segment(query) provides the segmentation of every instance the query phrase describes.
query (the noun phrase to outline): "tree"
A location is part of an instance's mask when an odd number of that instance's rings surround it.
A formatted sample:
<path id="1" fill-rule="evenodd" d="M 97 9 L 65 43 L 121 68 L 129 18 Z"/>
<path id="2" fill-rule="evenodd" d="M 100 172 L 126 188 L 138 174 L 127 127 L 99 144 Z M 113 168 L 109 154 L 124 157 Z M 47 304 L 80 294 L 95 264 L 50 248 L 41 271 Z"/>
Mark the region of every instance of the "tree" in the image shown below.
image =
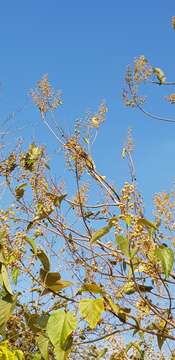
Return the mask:
<path id="1" fill-rule="evenodd" d="M 1 156 L 0 175 L 8 191 L 5 204 L 0 211 L 0 282 L 1 286 L 0 311 L 0 332 L 1 336 L 0 351 L 1 359 L 77 359 L 108 359 L 113 360 L 163 358 L 163 348 L 168 353 L 169 359 L 174 359 L 175 321 L 173 288 L 175 284 L 174 261 L 174 192 L 155 195 L 155 214 L 153 220 L 145 218 L 142 199 L 137 189 L 132 155 L 133 147 L 131 131 L 128 132 L 128 138 L 121 155 L 128 161 L 131 177 L 131 183 L 126 182 L 121 190 L 117 190 L 104 176 L 100 174 L 91 154 L 91 148 L 107 111 L 106 105 L 102 102 L 96 114 L 89 114 L 86 124 L 76 123 L 73 135 L 69 136 L 59 127 L 54 129 L 49 117 L 61 103 L 60 95 L 52 89 L 47 76 L 43 76 L 30 95 L 41 113 L 41 120 L 61 146 L 72 181 L 71 190 L 65 189 L 62 183 L 57 183 L 52 176 L 45 147 L 33 143 L 26 149 L 20 143 L 16 151 L 8 153 L 6 148 Z M 126 105 L 135 106 L 145 112 L 143 107 L 144 99 L 138 96 L 138 85 L 150 81 L 162 86 L 167 85 L 164 73 L 160 68 L 153 68 L 142 55 L 134 62 L 134 69 L 128 68 L 126 78 L 128 90 L 123 92 Z M 174 97 L 170 95 L 169 100 L 172 104 Z"/>

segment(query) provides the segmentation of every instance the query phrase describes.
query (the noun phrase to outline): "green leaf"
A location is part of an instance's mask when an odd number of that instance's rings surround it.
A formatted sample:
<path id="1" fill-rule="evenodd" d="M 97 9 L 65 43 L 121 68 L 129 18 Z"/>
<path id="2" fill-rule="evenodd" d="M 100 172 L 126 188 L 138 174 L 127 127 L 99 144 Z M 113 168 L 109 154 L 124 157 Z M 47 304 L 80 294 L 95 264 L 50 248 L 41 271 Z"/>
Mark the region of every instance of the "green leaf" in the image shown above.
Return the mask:
<path id="1" fill-rule="evenodd" d="M 14 284 L 17 285 L 17 282 L 20 271 L 19 268 L 15 267 L 14 267 L 12 271 L 12 279 Z"/>
<path id="2" fill-rule="evenodd" d="M 40 353 L 38 352 L 36 353 L 35 353 L 31 359 L 32 360 L 42 360 L 42 357 Z"/>
<path id="3" fill-rule="evenodd" d="M 41 328 L 39 329 L 45 330 L 47 326 L 48 318 L 49 320 L 49 315 L 46 314 L 42 314 L 42 316 L 41 314 L 37 320 L 38 326 Z"/>
<path id="4" fill-rule="evenodd" d="M 121 235 L 117 235 L 116 237 L 116 241 L 120 249 L 125 256 L 129 257 L 129 242 L 128 238 Z"/>
<path id="5" fill-rule="evenodd" d="M 163 245 L 161 245 L 155 249 L 155 253 L 156 257 L 160 260 L 162 268 L 163 271 L 166 277 L 167 278 L 171 272 L 173 268 L 174 260 L 174 254 L 173 250 Z"/>
<path id="6" fill-rule="evenodd" d="M 54 348 L 55 351 L 56 359 L 61 360 L 66 359 L 70 349 L 68 345 L 66 348 L 68 338 L 70 337 L 75 330 L 77 326 L 77 320 L 74 314 L 70 312 L 67 312 L 67 313 L 63 310 L 57 310 L 50 315 L 47 326 L 47 333 L 49 338 L 55 349 Z"/>
<path id="7" fill-rule="evenodd" d="M 7 322 L 11 315 L 16 305 L 16 297 L 12 297 L 11 295 L 7 295 L 2 299 L 0 299 L 0 332 L 2 335 L 2 331 L 3 332 Z"/>
<path id="8" fill-rule="evenodd" d="M 70 352 L 70 350 L 66 351 L 62 349 L 59 345 L 56 345 L 54 348 L 54 352 L 56 360 L 67 360 Z"/>
<path id="9" fill-rule="evenodd" d="M 46 329 L 49 316 L 45 314 L 43 314 L 41 315 L 36 313 L 36 314 L 25 313 L 25 316 L 27 324 L 31 330 L 35 333 L 41 332 L 41 330 L 45 330 Z"/>
<path id="10" fill-rule="evenodd" d="M 71 335 L 76 328 L 77 324 L 77 320 L 75 316 L 72 312 L 67 312 L 67 313 L 63 310 L 55 310 L 50 316 L 47 325 L 47 333 L 49 337 L 50 340 L 54 346 L 59 344 L 62 349 L 69 335 Z"/>
<path id="11" fill-rule="evenodd" d="M 48 360 L 49 359 L 48 350 L 49 339 L 45 336 L 41 334 L 40 334 L 36 340 L 36 342 L 38 346 L 38 347 L 43 359 L 46 360 Z"/>
<path id="12" fill-rule="evenodd" d="M 139 250 L 137 246 L 136 246 L 130 249 L 130 259 L 132 260 L 134 258 L 138 251 Z"/>
<path id="13" fill-rule="evenodd" d="M 120 249 L 125 256 L 131 259 L 133 259 L 133 258 L 137 252 L 139 248 L 135 247 L 129 249 L 129 242 L 128 238 L 121 235 L 117 235 L 116 237 L 116 241 Z"/>
<path id="14" fill-rule="evenodd" d="M 101 317 L 102 312 L 103 314 L 104 308 L 104 300 L 103 298 L 99 298 L 94 300 L 90 299 L 86 299 L 80 300 L 79 307 L 80 313 L 83 318 L 87 321 L 91 329 L 95 328 Z"/>
<path id="15" fill-rule="evenodd" d="M 110 222 L 108 225 L 103 227 L 99 230 L 93 233 L 90 241 L 91 243 L 92 244 L 93 244 L 98 240 L 105 236 L 108 232 L 109 233 L 110 230 L 113 225 Z"/>
<path id="16" fill-rule="evenodd" d="M 67 338 L 63 346 L 63 348 L 66 352 L 68 350 L 72 347 L 73 341 L 73 337 L 71 333 Z"/>
<path id="17" fill-rule="evenodd" d="M 43 266 L 44 270 L 49 271 L 50 269 L 50 263 L 48 258 L 44 251 L 42 249 L 38 249 L 36 254 L 39 259 L 41 262 Z"/>
<path id="18" fill-rule="evenodd" d="M 34 334 L 40 332 L 41 329 L 40 328 L 39 323 L 38 325 L 39 314 L 28 314 L 28 316 L 26 316 L 27 322 L 28 327 L 31 329 Z"/>
<path id="19" fill-rule="evenodd" d="M 26 242 L 30 245 L 34 254 L 38 253 L 37 252 L 37 248 L 35 244 L 35 240 L 32 238 L 30 238 L 26 236 L 25 238 Z M 27 230 L 29 230 L 29 226 L 28 224 Z"/>
<path id="20" fill-rule="evenodd" d="M 49 316 L 45 314 L 39 315 L 41 314 L 35 314 L 25 313 L 25 316 L 27 324 L 31 330 L 35 333 L 41 332 L 41 330 L 45 330 L 47 326 L 47 321 L 48 323 Z"/>
<path id="21" fill-rule="evenodd" d="M 11 295 L 13 295 L 13 294 L 9 280 L 8 275 L 8 273 L 5 265 L 3 264 L 1 264 L 1 272 L 3 283 L 3 285 L 6 291 Z"/>

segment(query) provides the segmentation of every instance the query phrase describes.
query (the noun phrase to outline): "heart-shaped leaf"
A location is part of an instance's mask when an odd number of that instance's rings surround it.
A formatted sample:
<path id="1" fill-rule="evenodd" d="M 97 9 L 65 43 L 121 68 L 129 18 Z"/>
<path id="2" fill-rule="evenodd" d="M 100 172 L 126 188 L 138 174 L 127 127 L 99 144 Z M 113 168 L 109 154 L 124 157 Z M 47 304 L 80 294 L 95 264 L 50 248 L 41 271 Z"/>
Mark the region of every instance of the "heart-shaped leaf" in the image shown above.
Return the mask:
<path id="1" fill-rule="evenodd" d="M 104 310 L 104 300 L 103 298 L 99 298 L 94 300 L 92 299 L 84 299 L 80 301 L 79 306 L 81 316 L 87 321 L 91 329 L 95 328 L 99 321 Z"/>

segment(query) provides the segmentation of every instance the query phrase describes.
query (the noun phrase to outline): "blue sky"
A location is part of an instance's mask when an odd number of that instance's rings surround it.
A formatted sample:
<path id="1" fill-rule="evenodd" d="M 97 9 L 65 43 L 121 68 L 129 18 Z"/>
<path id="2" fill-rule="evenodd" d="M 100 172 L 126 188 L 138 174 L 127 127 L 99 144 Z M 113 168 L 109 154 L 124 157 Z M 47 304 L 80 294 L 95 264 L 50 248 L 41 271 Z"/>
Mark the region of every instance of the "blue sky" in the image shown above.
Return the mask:
<path id="1" fill-rule="evenodd" d="M 0 66 L 0 110 L 0 120 L 2 125 L 8 114 L 24 106 L 23 110 L 17 113 L 14 119 L 8 122 L 9 130 L 13 132 L 13 144 L 17 136 L 23 136 L 28 142 L 35 138 L 41 143 L 47 144 L 49 151 L 56 147 L 56 142 L 39 120 L 38 114 L 34 109 L 27 95 L 29 90 L 42 75 L 47 73 L 54 87 L 62 90 L 64 104 L 58 115 L 60 123 L 68 129 L 72 129 L 75 119 L 82 117 L 88 109 L 96 111 L 101 99 L 105 99 L 109 110 L 106 123 L 102 127 L 94 149 L 98 169 L 104 174 L 108 175 L 119 187 L 128 178 L 127 165 L 121 158 L 121 149 L 126 137 L 128 127 L 132 127 L 135 146 L 135 161 L 137 172 L 138 184 L 143 193 L 149 211 L 153 193 L 163 190 L 169 190 L 175 182 L 175 168 L 174 164 L 175 152 L 175 125 L 169 125 L 150 120 L 137 111 L 125 108 L 122 103 L 121 96 L 126 66 L 137 56 L 144 54 L 154 66 L 159 66 L 164 69 L 169 80 L 175 80 L 175 56 L 174 52 L 175 34 L 171 27 L 171 18 L 175 13 L 174 1 L 122 1 L 112 0 L 106 1 L 54 0 L 6 1 L 1 2 L 0 21 L 0 45 L 1 49 Z M 158 88 L 158 96 L 153 98 L 148 105 L 148 110 L 173 116 L 174 108 L 167 105 L 164 96 L 168 91 L 162 93 L 163 98 Z M 150 96 L 153 92 L 149 90 Z"/>

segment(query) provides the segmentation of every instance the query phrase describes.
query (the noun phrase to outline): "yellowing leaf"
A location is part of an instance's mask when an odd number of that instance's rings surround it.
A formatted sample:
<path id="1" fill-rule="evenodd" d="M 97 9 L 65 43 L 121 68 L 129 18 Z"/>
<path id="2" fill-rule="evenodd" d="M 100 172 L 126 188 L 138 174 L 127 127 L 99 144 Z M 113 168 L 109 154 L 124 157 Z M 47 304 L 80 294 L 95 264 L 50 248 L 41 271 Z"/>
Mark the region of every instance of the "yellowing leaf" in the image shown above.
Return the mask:
<path id="1" fill-rule="evenodd" d="M 44 287 L 46 288 L 42 295 L 44 295 L 51 291 L 55 292 L 56 293 L 63 289 L 72 285 L 72 282 L 64 280 L 61 280 L 61 276 L 59 272 L 48 272 L 43 269 L 40 269 L 40 277 L 42 281 Z"/>
<path id="2" fill-rule="evenodd" d="M 82 292 L 90 292 L 98 294 L 103 294 L 104 292 L 103 288 L 100 286 L 94 283 L 87 283 L 83 284 L 83 285 L 80 290 Z"/>
<path id="3" fill-rule="evenodd" d="M 49 286 L 48 289 L 56 293 L 72 285 L 72 282 L 64 280 L 60 280 L 58 281 L 54 284 Z"/>
<path id="4" fill-rule="evenodd" d="M 155 253 L 156 257 L 160 260 L 163 272 L 167 278 L 171 272 L 173 268 L 174 260 L 174 254 L 173 250 L 163 245 L 161 245 L 155 249 Z"/>
<path id="5" fill-rule="evenodd" d="M 80 300 L 79 307 L 80 313 L 83 318 L 87 321 L 91 329 L 95 328 L 99 321 L 104 310 L 104 300 L 103 298 L 99 298 L 94 300 L 90 299 L 86 299 Z"/>
<path id="6" fill-rule="evenodd" d="M 54 284 L 61 279 L 61 276 L 59 272 L 49 272 L 44 269 L 41 268 L 40 271 L 40 277 L 42 281 L 45 285 L 49 286 Z"/>
<path id="7" fill-rule="evenodd" d="M 41 262 L 43 266 L 44 270 L 49 271 L 50 269 L 50 263 L 48 258 L 44 251 L 42 249 L 38 249 L 36 254 L 39 259 Z"/>

